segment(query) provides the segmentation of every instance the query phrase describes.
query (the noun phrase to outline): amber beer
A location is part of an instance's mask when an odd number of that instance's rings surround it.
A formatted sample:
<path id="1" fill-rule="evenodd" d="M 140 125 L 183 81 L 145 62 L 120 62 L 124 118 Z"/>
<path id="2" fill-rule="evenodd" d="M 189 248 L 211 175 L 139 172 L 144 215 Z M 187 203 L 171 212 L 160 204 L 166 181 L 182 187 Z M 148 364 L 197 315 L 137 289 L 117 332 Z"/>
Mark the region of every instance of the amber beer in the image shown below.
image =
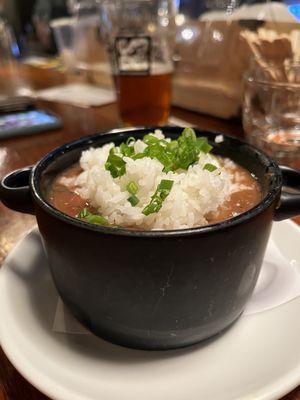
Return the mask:
<path id="1" fill-rule="evenodd" d="M 172 71 L 156 70 L 154 73 L 146 75 L 125 74 L 115 75 L 114 79 L 117 93 L 118 103 L 121 118 L 125 126 L 140 126 L 163 125 L 167 123 L 169 113 L 171 93 L 171 89 Z"/>
<path id="2" fill-rule="evenodd" d="M 116 88 L 120 115 L 125 126 L 162 125 L 166 124 L 168 119 L 171 95 L 171 77 L 173 70 L 173 58 L 175 37 L 177 30 L 175 22 L 176 8 L 174 0 L 159 1 L 155 0 L 102 0 L 99 5 L 101 24 L 101 33 L 106 44 Z"/>

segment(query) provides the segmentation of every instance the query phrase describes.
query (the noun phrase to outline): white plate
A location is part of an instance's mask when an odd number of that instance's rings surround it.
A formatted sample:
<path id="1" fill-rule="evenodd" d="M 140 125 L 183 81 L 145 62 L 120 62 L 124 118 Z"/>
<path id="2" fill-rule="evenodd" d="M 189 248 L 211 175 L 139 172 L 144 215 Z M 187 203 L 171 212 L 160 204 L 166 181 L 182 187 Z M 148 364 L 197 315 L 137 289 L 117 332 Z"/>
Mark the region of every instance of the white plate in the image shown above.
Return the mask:
<path id="1" fill-rule="evenodd" d="M 243 317 L 219 338 L 185 349 L 162 352 L 149 352 L 126 349 L 106 342 L 92 335 L 75 335 L 55 333 L 52 329 L 53 320 L 57 299 L 57 294 L 46 264 L 38 232 L 33 231 L 19 243 L 9 256 L 0 274 L 0 296 L 1 312 L 0 325 L 1 343 L 10 360 L 23 375 L 35 386 L 50 397 L 60 400 L 239 400 L 265 400 L 278 399 L 300 383 L 300 297 L 269 311 Z M 287 259 L 295 259 L 300 262 L 299 244 L 300 230 L 292 222 L 275 223 L 271 235 L 281 251 Z"/>

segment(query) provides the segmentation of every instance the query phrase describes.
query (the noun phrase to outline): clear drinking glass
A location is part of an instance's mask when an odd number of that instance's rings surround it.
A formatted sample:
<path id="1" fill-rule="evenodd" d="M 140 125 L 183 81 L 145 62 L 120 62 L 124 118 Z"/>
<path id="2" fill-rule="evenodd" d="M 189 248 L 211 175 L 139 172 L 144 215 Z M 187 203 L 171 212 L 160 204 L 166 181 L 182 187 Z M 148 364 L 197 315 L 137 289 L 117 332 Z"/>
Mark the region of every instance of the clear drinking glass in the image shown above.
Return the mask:
<path id="1" fill-rule="evenodd" d="M 173 69 L 173 46 L 175 31 L 175 6 L 173 0 L 102 0 L 100 4 L 101 28 L 104 40 L 106 44 L 111 63 L 113 76 L 117 94 L 118 104 L 121 118 L 125 126 L 144 125 L 164 125 L 168 120 L 171 95 L 171 84 Z"/>
<path id="2" fill-rule="evenodd" d="M 20 55 L 19 50 L 18 44 L 17 44 L 15 36 L 11 28 L 7 22 L 0 16 L 0 65 L 4 65 L 9 63 L 14 59 L 12 58 L 16 58 Z"/>
<path id="3" fill-rule="evenodd" d="M 69 71 L 73 70 L 75 66 L 74 47 L 74 31 L 76 24 L 76 18 L 58 18 L 60 19 L 55 19 L 50 22 L 50 26 L 52 29 L 56 44 L 59 52 L 60 58 L 64 65 Z"/>
<path id="4" fill-rule="evenodd" d="M 271 66 L 264 68 L 258 68 L 246 74 L 244 81 L 243 123 L 246 136 L 249 142 L 264 150 L 269 155 L 276 159 L 278 163 L 300 169 L 300 64 L 293 63 L 287 66 Z"/>
<path id="5" fill-rule="evenodd" d="M 112 87 L 110 67 L 106 51 L 100 35 L 100 22 L 98 8 L 98 1 L 94 0 L 73 0 L 72 9 L 72 14 L 76 20 L 76 24 L 74 28 L 74 55 L 76 62 L 76 69 L 85 73 L 88 82 L 98 85 Z"/>

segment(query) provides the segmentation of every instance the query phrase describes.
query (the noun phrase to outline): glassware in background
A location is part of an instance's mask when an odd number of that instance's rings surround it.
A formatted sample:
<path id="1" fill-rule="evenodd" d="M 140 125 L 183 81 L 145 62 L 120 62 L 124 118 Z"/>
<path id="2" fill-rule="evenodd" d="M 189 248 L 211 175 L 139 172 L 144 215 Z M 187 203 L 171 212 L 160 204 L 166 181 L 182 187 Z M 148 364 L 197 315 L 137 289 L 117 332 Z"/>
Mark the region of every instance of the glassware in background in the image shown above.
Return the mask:
<path id="1" fill-rule="evenodd" d="M 32 91 L 25 75 L 21 75 L 18 70 L 17 63 L 14 61 L 20 56 L 20 52 L 14 31 L 11 26 L 7 21 L 6 18 L 1 16 L 1 0 L 0 3 L 0 55 L 1 77 L 1 86 L 4 93 L 0 93 L 1 101 L 4 103 L 15 103 L 17 108 L 22 108 L 22 102 L 29 100 L 22 97 L 32 97 Z M 5 107 L 2 105 L 2 112 Z"/>
<path id="2" fill-rule="evenodd" d="M 140 125 L 164 125 L 168 120 L 171 96 L 171 85 L 173 70 L 173 49 L 175 30 L 175 6 L 173 0 L 102 0 L 100 4 L 101 28 L 111 62 L 114 81 L 117 93 L 118 103 L 121 118 L 125 126 Z"/>
<path id="3" fill-rule="evenodd" d="M 100 30 L 99 5 L 97 0 L 73 0 L 72 14 L 76 19 L 76 25 L 74 31 L 74 55 L 76 62 L 76 69 L 85 73 L 89 82 L 103 86 L 112 87 L 111 75 L 111 71 L 105 47 L 100 34 Z"/>
<path id="4" fill-rule="evenodd" d="M 256 35 L 259 40 L 265 40 L 281 52 L 283 38 L 294 45 L 295 51 L 300 52 L 300 35 L 299 24 L 290 12 L 285 2 L 271 1 L 265 1 L 209 0 L 181 0 L 176 20 L 177 27 L 176 69 L 174 77 L 172 104 L 217 117 L 228 119 L 239 116 L 243 91 L 242 81 L 244 72 L 249 69 L 249 63 L 252 53 L 246 41 L 241 37 L 244 32 Z"/>
<path id="5" fill-rule="evenodd" d="M 280 164 L 300 169 L 300 63 L 292 63 L 288 62 L 281 65 L 257 66 L 245 75 L 244 82 L 243 123 L 246 136 L 249 142 L 262 149 L 276 160 Z"/>
<path id="6" fill-rule="evenodd" d="M 11 28 L 7 22 L 0 16 L 0 65 L 4 65 L 8 63 L 14 59 L 20 56 L 20 53 L 18 45 L 14 34 Z"/>
<path id="7" fill-rule="evenodd" d="M 83 78 L 90 83 L 111 88 L 112 86 L 111 75 L 111 71 L 105 47 L 100 36 L 100 22 L 98 4 L 96 0 L 73 0 L 68 2 L 69 10 L 72 17 L 58 19 L 51 21 L 50 25 L 53 30 L 55 40 L 59 53 L 60 58 L 69 73 L 75 73 L 78 79 Z"/>
<path id="8" fill-rule="evenodd" d="M 69 70 L 73 70 L 75 65 L 74 48 L 74 31 L 76 24 L 76 18 L 67 18 L 63 18 L 55 19 L 50 22 L 50 27 L 52 28 L 54 37 L 59 54 L 61 60 L 65 67 Z"/>

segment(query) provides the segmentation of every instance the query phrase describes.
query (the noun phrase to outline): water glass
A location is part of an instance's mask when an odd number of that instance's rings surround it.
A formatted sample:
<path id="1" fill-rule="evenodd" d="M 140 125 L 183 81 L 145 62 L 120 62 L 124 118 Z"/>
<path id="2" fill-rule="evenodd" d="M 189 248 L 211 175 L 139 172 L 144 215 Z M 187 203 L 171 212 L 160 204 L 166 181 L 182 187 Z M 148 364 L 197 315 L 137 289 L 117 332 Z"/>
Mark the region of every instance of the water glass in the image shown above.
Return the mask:
<path id="1" fill-rule="evenodd" d="M 249 142 L 264 150 L 268 154 L 272 156 L 280 164 L 287 165 L 300 170 L 300 64 L 292 64 L 287 68 L 284 66 L 260 68 L 245 74 L 244 85 L 243 118 L 243 123 L 246 136 Z"/>

